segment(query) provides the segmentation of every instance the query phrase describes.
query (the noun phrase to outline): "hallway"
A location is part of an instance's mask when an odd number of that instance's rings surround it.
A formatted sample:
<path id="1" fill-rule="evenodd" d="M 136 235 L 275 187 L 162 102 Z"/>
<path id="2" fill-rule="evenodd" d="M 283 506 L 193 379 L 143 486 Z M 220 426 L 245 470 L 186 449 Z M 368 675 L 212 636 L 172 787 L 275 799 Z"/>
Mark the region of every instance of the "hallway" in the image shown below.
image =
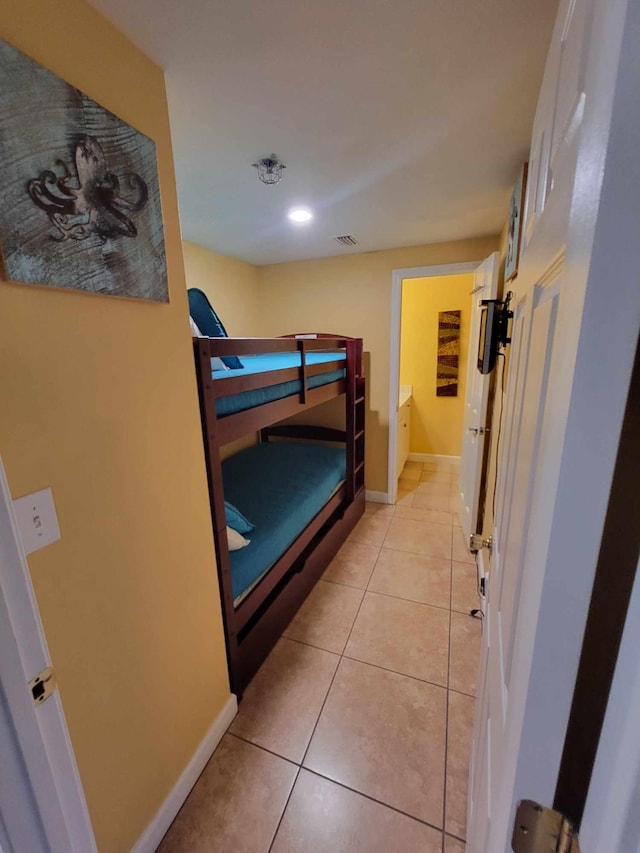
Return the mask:
<path id="1" fill-rule="evenodd" d="M 457 488 L 457 467 L 449 462 L 407 463 L 401 477 L 398 505 L 371 505 L 284 634 L 246 692 L 237 715 L 160 846 L 161 853 L 212 851 L 259 853 L 309 853 L 329 851 L 463 853 L 466 825 L 466 794 L 481 622 L 468 614 L 478 604 L 474 560 L 465 547 L 451 504 Z"/>

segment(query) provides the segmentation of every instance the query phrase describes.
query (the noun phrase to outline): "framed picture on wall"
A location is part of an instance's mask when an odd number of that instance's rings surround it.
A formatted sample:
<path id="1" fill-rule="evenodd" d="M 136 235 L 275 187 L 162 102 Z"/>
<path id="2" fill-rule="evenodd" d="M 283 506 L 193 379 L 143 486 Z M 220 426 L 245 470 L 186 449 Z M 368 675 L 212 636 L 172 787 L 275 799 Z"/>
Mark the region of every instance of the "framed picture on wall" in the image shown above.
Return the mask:
<path id="1" fill-rule="evenodd" d="M 166 303 L 169 299 L 161 202 L 155 145 L 154 141 L 9 44 L 0 39 L 0 182 L 4 201 L 0 207 L 0 279 Z"/>
<path id="2" fill-rule="evenodd" d="M 524 163 L 512 192 L 509 206 L 507 246 L 505 265 L 505 283 L 510 281 L 516 277 L 519 263 L 522 229 L 522 216 L 524 205 L 528 164 Z"/>

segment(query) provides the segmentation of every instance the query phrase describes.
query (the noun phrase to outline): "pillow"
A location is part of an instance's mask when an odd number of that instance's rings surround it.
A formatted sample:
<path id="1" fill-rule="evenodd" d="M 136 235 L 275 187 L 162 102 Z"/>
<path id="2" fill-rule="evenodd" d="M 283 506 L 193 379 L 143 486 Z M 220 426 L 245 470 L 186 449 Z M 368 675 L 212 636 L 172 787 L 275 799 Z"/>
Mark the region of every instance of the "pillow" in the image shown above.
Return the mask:
<path id="1" fill-rule="evenodd" d="M 188 289 L 189 312 L 204 336 L 213 337 L 228 337 L 226 330 L 210 303 L 208 298 L 204 292 L 197 288 Z M 222 361 L 231 369 L 241 369 L 244 364 L 235 356 L 223 356 Z"/>
<path id="2" fill-rule="evenodd" d="M 227 525 L 241 534 L 249 533 L 254 530 L 255 526 L 245 518 L 239 510 L 227 501 L 225 501 L 225 512 Z"/>
<path id="3" fill-rule="evenodd" d="M 224 362 L 221 358 L 217 357 L 211 357 L 211 367 L 212 371 L 221 370 L 226 371 L 231 370 Z"/>
<path id="4" fill-rule="evenodd" d="M 191 316 L 189 318 L 192 337 L 203 337 L 203 336 L 195 322 Z"/>
<path id="5" fill-rule="evenodd" d="M 228 545 L 229 551 L 235 551 L 243 548 L 250 544 L 250 540 L 245 539 L 243 536 L 232 528 L 227 526 L 226 530 L 227 532 Z"/>

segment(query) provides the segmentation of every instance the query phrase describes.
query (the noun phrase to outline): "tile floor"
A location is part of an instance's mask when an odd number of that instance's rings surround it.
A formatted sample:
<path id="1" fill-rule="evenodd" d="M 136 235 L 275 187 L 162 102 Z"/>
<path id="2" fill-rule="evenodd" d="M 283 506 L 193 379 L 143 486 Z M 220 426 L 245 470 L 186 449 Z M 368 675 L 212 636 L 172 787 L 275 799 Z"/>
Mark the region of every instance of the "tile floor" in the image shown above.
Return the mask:
<path id="1" fill-rule="evenodd" d="M 237 715 L 160 846 L 161 853 L 394 853 L 459 853 L 464 850 L 468 764 L 482 623 L 468 615 L 477 602 L 474 561 L 465 546 L 451 499 L 457 488 L 457 469 L 449 463 L 408 463 L 402 473 L 397 506 L 368 504 L 366 512 L 248 688 Z"/>

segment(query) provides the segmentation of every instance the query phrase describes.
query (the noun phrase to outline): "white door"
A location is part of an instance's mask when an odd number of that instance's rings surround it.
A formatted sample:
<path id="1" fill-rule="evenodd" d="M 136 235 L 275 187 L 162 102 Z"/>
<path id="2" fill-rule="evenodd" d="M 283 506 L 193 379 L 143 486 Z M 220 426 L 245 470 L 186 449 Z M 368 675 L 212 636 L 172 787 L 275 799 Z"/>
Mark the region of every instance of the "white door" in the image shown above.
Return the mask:
<path id="1" fill-rule="evenodd" d="M 525 243 L 514 289 L 514 317 L 498 475 L 497 500 L 470 780 L 467 849 L 473 853 L 509 851 L 516 802 L 526 798 L 552 805 L 573 690 L 640 320 L 636 273 L 640 258 L 637 244 L 620 218 L 620 195 L 627 193 L 632 202 L 623 206 L 627 215 L 637 212 L 637 193 L 630 195 L 628 175 L 617 184 L 609 177 L 636 159 L 639 121 L 631 107 L 638 88 L 630 85 L 626 101 L 617 97 L 620 81 L 638 72 L 633 43 L 620 53 L 628 0 L 561 0 L 534 124 L 524 222 Z M 629 224 L 637 229 L 640 216 Z"/>
<path id="2" fill-rule="evenodd" d="M 2 853 L 40 852 L 91 853 L 97 849 L 67 729 L 59 693 L 55 692 L 41 704 L 35 705 L 28 683 L 50 664 L 50 659 L 15 519 L 11 498 L 2 463 L 0 458 L 0 757 L 0 842 Z"/>
<path id="3" fill-rule="evenodd" d="M 460 474 L 459 515 L 465 540 L 468 544 L 470 535 L 478 532 L 478 512 L 485 442 L 488 438 L 484 431 L 486 429 L 490 380 L 490 375 L 481 375 L 477 368 L 477 358 L 480 330 L 481 300 L 497 298 L 498 264 L 499 254 L 495 252 L 479 265 L 474 274 L 474 282 L 469 345 Z"/>

